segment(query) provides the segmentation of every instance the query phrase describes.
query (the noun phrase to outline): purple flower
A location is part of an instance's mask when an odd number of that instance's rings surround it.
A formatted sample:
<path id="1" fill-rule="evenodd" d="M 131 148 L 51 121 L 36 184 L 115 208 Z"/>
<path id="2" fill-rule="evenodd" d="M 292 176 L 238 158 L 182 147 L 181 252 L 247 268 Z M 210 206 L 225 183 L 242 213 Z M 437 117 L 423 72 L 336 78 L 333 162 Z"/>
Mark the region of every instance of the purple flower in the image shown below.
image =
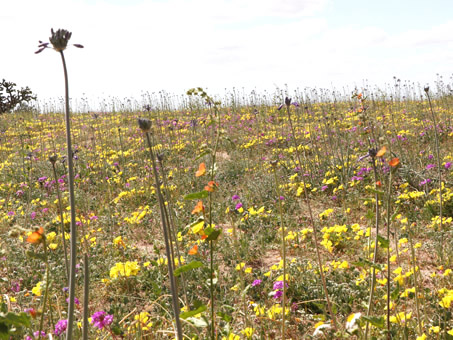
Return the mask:
<path id="1" fill-rule="evenodd" d="M 32 220 L 36 218 L 36 212 L 32 212 L 30 215 L 30 216 Z"/>
<path id="2" fill-rule="evenodd" d="M 236 204 L 235 209 L 238 210 L 243 207 L 242 203 L 238 202 L 240 203 Z"/>
<path id="3" fill-rule="evenodd" d="M 80 304 L 79 300 L 75 297 L 74 298 L 74 302 L 77 306 L 78 305 Z M 69 298 L 68 299 L 67 297 L 66 302 L 69 303 Z"/>
<path id="4" fill-rule="evenodd" d="M 33 334 L 35 338 L 38 338 L 39 334 L 39 331 L 35 331 Z M 43 331 L 41 331 L 41 336 L 42 338 L 46 337 L 46 333 Z"/>
<path id="5" fill-rule="evenodd" d="M 435 167 L 435 164 L 428 164 L 426 167 L 427 171 L 428 170 Z"/>
<path id="6" fill-rule="evenodd" d="M 444 168 L 448 170 L 452 165 L 452 162 L 446 162 L 444 166 L 446 167 Z"/>
<path id="7" fill-rule="evenodd" d="M 274 291 L 275 290 L 279 289 L 283 289 L 283 281 L 276 281 L 273 286 Z M 286 287 L 288 287 L 288 283 L 286 283 Z"/>
<path id="8" fill-rule="evenodd" d="M 433 159 L 433 155 L 431 153 L 428 157 L 430 160 Z"/>
<path id="9" fill-rule="evenodd" d="M 284 104 L 281 104 L 277 109 L 277 110 L 281 110 Z"/>
<path id="10" fill-rule="evenodd" d="M 232 200 L 235 201 L 235 200 L 239 200 L 241 198 L 239 196 L 235 194 L 235 195 L 232 196 Z"/>
<path id="11" fill-rule="evenodd" d="M 259 285 L 263 282 L 261 281 L 263 280 L 257 279 L 253 281 L 252 286 L 254 287 Z"/>
<path id="12" fill-rule="evenodd" d="M 328 187 L 329 186 L 326 185 L 322 186 L 321 191 L 325 191 Z"/>
<path id="13" fill-rule="evenodd" d="M 110 325 L 113 321 L 113 315 L 109 315 L 104 311 L 99 311 L 95 313 L 94 313 L 91 318 L 92 318 L 91 323 L 96 327 L 100 329 L 102 329 L 106 326 Z"/>
<path id="14" fill-rule="evenodd" d="M 279 198 L 280 200 L 284 200 L 285 199 L 284 196 L 280 196 Z"/>
<path id="15" fill-rule="evenodd" d="M 59 320 L 55 326 L 54 334 L 57 336 L 58 336 L 64 333 L 66 330 L 68 322 L 67 319 L 62 319 L 64 320 Z"/>
<path id="16" fill-rule="evenodd" d="M 273 296 L 273 298 L 277 299 L 281 297 L 283 295 L 283 291 L 279 290 L 277 290 Z"/>
<path id="17" fill-rule="evenodd" d="M 39 183 L 46 181 L 48 177 L 44 176 L 39 178 L 38 177 L 38 182 L 41 182 Z"/>

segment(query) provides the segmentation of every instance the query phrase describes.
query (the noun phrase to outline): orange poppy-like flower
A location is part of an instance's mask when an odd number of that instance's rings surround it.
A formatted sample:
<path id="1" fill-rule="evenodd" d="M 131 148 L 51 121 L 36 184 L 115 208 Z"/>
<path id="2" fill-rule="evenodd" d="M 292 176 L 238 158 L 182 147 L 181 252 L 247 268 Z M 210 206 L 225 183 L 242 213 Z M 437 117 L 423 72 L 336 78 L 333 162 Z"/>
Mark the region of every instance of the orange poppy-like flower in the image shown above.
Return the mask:
<path id="1" fill-rule="evenodd" d="M 399 158 L 393 158 L 393 159 L 389 161 L 389 165 L 392 167 L 395 167 L 399 165 L 400 163 L 400 162 Z"/>
<path id="2" fill-rule="evenodd" d="M 376 186 L 381 187 L 382 184 L 381 181 L 377 181 L 376 184 Z"/>
<path id="3" fill-rule="evenodd" d="M 202 201 L 199 201 L 193 210 L 192 213 L 193 214 L 199 213 L 204 211 L 204 207 Z"/>
<path id="4" fill-rule="evenodd" d="M 384 146 L 377 152 L 376 157 L 381 157 L 385 155 L 383 154 L 385 154 L 387 150 L 386 146 Z"/>
<path id="5" fill-rule="evenodd" d="M 196 244 L 189 250 L 188 254 L 191 255 L 196 255 L 198 252 L 198 245 Z"/>
<path id="6" fill-rule="evenodd" d="M 198 177 L 203 176 L 206 172 L 206 167 L 204 162 L 199 165 L 199 169 L 196 172 L 195 176 Z"/>
<path id="7" fill-rule="evenodd" d="M 42 240 L 44 233 L 44 228 L 40 226 L 39 230 L 37 230 L 33 232 L 28 236 L 26 241 L 29 243 L 35 244 L 39 244 Z"/>
<path id="8" fill-rule="evenodd" d="M 207 186 L 203 187 L 205 188 L 203 189 L 209 192 L 213 192 L 216 188 L 217 186 L 218 188 L 218 183 L 217 183 L 214 181 L 209 181 Z"/>
<path id="9" fill-rule="evenodd" d="M 362 93 L 359 93 L 357 96 L 358 99 L 361 99 L 362 97 Z"/>

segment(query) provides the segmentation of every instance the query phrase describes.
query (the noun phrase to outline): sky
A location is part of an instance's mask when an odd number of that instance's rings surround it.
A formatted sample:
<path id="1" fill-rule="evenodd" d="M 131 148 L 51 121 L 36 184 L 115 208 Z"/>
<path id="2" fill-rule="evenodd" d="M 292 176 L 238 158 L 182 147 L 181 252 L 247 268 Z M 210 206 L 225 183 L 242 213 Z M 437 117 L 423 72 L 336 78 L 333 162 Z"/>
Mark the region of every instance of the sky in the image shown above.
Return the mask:
<path id="1" fill-rule="evenodd" d="M 50 29 L 65 28 L 73 33 L 70 42 L 85 45 L 84 49 L 69 47 L 65 52 L 68 68 L 71 97 L 99 100 L 112 97 L 125 98 L 141 98 L 143 94 L 162 91 L 179 95 L 194 87 L 203 87 L 211 95 L 222 94 L 235 88 L 246 91 L 273 91 L 286 86 L 290 89 L 360 87 L 365 83 L 380 86 L 394 83 L 393 76 L 405 81 L 433 85 L 439 74 L 447 84 L 452 82 L 453 62 L 453 0 L 361 0 L 84 0 L 0 0 L 0 78 L 15 82 L 19 86 L 29 86 L 39 99 L 60 98 L 64 95 L 63 73 L 60 56 L 51 49 L 35 54 L 39 40 L 49 41 Z"/>

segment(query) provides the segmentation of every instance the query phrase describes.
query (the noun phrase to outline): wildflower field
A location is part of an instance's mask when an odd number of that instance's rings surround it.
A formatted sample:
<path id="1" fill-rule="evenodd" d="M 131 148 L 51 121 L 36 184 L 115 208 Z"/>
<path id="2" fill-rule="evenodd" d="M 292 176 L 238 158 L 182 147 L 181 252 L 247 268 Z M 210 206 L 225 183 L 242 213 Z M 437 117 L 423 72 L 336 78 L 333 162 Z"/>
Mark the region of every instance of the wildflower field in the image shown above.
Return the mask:
<path id="1" fill-rule="evenodd" d="M 70 207 L 65 119 L 63 112 L 5 114 L 0 117 L 0 339 L 63 339 L 67 329 L 71 257 L 70 242 L 76 240 L 76 258 L 73 338 L 112 339 L 453 339 L 453 238 L 453 97 L 440 90 L 422 89 L 417 95 L 404 97 L 394 88 L 395 93 L 357 91 L 340 99 L 316 91 L 228 97 L 220 103 L 201 89 L 191 89 L 177 109 L 170 109 L 166 101 L 152 102 L 141 111 L 125 108 L 115 112 L 71 113 L 72 158 L 74 178 L 74 212 Z M 75 213 L 75 226 L 71 229 L 71 213 Z"/>

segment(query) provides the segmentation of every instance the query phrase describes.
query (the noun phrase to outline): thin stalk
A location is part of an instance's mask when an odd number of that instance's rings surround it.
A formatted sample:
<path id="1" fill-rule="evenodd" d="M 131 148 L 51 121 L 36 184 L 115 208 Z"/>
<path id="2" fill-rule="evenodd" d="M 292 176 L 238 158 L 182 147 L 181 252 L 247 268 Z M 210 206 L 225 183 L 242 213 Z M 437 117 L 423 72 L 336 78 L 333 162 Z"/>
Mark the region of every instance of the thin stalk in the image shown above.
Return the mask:
<path id="1" fill-rule="evenodd" d="M 47 250 L 47 248 L 46 239 L 44 235 L 42 239 L 43 240 L 44 254 L 45 261 L 46 265 L 46 284 L 44 298 L 42 312 L 40 322 L 38 337 L 38 340 L 42 339 L 41 338 L 41 332 L 43 328 L 44 315 L 46 310 L 46 306 L 48 297 L 49 285 L 50 285 L 49 278 L 49 272 L 50 272 L 49 268 L 49 264 Z"/>
<path id="2" fill-rule="evenodd" d="M 376 192 L 375 195 L 376 206 L 375 219 L 375 225 L 376 231 L 374 248 L 373 257 L 373 264 L 377 263 L 376 262 L 378 246 L 379 226 L 380 215 L 379 212 L 379 195 L 377 189 L 377 175 L 376 160 L 375 156 L 372 156 L 372 161 L 374 176 L 374 181 L 375 183 L 374 188 Z M 370 293 L 368 303 L 367 316 L 371 315 L 372 309 L 372 303 L 376 281 L 376 272 L 374 266 L 372 268 L 372 279 L 370 289 Z M 368 320 L 366 324 L 365 335 L 365 339 L 368 339 L 369 324 Z M 371 232 L 370 235 L 371 238 Z"/>
<path id="3" fill-rule="evenodd" d="M 163 197 L 160 188 L 155 159 L 150 138 L 149 136 L 149 132 L 145 132 L 146 137 L 150 152 L 150 153 L 155 181 L 156 190 L 158 197 L 160 211 L 165 244 L 169 275 L 174 314 L 175 314 L 176 331 L 178 340 L 182 340 L 183 336 L 180 318 L 180 310 L 177 291 L 174 273 L 173 268 L 174 264 L 174 260 L 171 255 L 168 231 L 168 227 L 166 222 Z"/>
<path id="4" fill-rule="evenodd" d="M 69 283 L 69 267 L 67 249 L 65 235 L 64 221 L 62 209 L 62 204 L 60 191 L 58 183 L 58 180 L 56 172 L 55 163 L 53 160 L 51 160 L 53 171 L 54 176 L 56 184 L 55 183 L 56 187 L 58 202 L 60 219 L 61 223 L 61 232 L 63 245 L 64 253 L 65 266 L 66 270 L 66 275 L 67 283 Z"/>
<path id="5" fill-rule="evenodd" d="M 438 173 L 439 191 L 439 210 L 440 224 L 439 228 L 441 236 L 440 253 L 441 262 L 443 263 L 444 256 L 444 252 L 443 247 L 444 243 L 443 220 L 442 222 L 443 212 L 443 208 L 442 185 L 442 181 L 441 164 L 440 153 L 439 138 L 437 130 L 437 121 L 433 109 L 429 93 L 429 88 L 425 88 L 425 90 L 428 100 L 432 117 L 434 127 L 435 139 L 436 154 L 437 162 Z"/>
<path id="6" fill-rule="evenodd" d="M 414 284 L 415 292 L 416 308 L 418 324 L 419 332 L 418 334 L 420 337 L 423 332 L 421 316 L 420 311 L 419 301 L 418 290 L 418 285 L 417 270 L 415 252 L 412 239 L 412 232 L 410 229 L 408 234 L 409 240 L 409 242 L 411 250 L 412 263 L 414 274 Z"/>
<path id="7" fill-rule="evenodd" d="M 315 248 L 317 257 L 318 267 L 327 304 L 328 311 L 332 319 L 335 331 L 338 329 L 335 315 L 333 312 L 327 289 L 326 280 L 323 271 L 322 261 L 318 243 L 318 239 L 319 239 L 310 203 L 308 197 L 307 188 L 306 184 L 305 177 L 301 171 L 300 171 L 302 182 L 305 201 L 309 214 L 311 224 L 313 229 L 313 234 L 315 241 Z M 298 148 L 294 126 L 293 126 L 290 113 L 290 105 L 286 104 L 287 112 L 291 129 L 293 142 L 296 151 L 297 161 L 298 159 L 300 169 L 302 170 L 302 164 L 300 154 Z M 304 155 L 304 159 L 306 159 L 305 148 L 303 148 Z"/>
<path id="8" fill-rule="evenodd" d="M 390 282 L 391 269 L 390 256 L 390 243 L 387 249 L 387 339 L 390 340 L 390 295 L 390 291 L 391 287 Z M 391 214 L 391 200 L 392 178 L 392 170 L 390 170 L 389 177 L 388 185 L 387 202 L 387 240 L 390 241 Z"/>
<path id="9" fill-rule="evenodd" d="M 283 220 L 283 212 L 282 203 L 280 197 L 279 183 L 277 173 L 274 167 L 274 174 L 277 194 L 279 203 L 280 225 L 282 231 L 281 238 L 282 236 L 281 243 L 282 250 L 283 270 L 283 284 L 282 307 L 283 309 L 282 313 L 281 334 L 283 340 L 285 339 L 285 322 L 286 300 L 286 255 L 285 232 L 285 228 Z"/>
<path id="10" fill-rule="evenodd" d="M 84 295 L 83 316 L 83 340 L 88 340 L 88 328 L 89 324 L 88 320 L 88 316 L 89 308 L 88 310 L 89 302 L 89 260 L 88 255 L 89 254 L 85 253 L 84 258 Z"/>
<path id="11" fill-rule="evenodd" d="M 74 179 L 73 162 L 72 152 L 71 135 L 70 115 L 69 106 L 69 90 L 67 69 L 63 51 L 60 51 L 60 53 L 63 65 L 65 82 L 65 115 L 66 131 L 67 151 L 68 173 L 70 204 L 70 232 L 71 236 L 70 243 L 70 267 L 69 290 L 68 323 L 66 333 L 66 340 L 71 340 L 72 336 L 74 319 L 75 295 L 75 291 L 76 277 L 75 277 L 77 257 L 77 231 L 75 211 Z"/>

